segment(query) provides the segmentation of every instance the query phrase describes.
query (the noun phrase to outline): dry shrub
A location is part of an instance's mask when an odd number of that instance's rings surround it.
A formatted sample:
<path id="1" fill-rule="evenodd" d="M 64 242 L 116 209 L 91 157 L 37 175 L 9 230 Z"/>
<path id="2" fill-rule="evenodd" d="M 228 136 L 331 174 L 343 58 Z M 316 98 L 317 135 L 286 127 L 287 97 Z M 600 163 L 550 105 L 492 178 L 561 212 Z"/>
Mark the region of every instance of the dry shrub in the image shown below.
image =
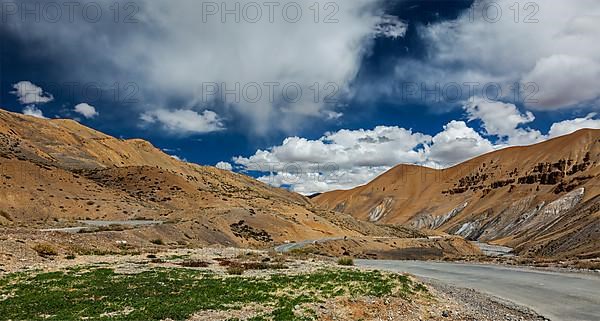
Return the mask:
<path id="1" fill-rule="evenodd" d="M 150 241 L 152 242 L 150 243 L 157 245 L 163 245 L 165 244 L 163 240 L 161 239 L 155 239 Z"/>
<path id="2" fill-rule="evenodd" d="M 227 273 L 231 275 L 242 275 L 245 271 L 245 269 L 243 267 L 239 266 L 229 266 L 227 269 Z"/>
<path id="3" fill-rule="evenodd" d="M 283 264 L 279 263 L 257 262 L 241 262 L 233 261 L 225 259 L 220 259 L 222 260 L 218 260 L 220 266 L 228 267 L 237 267 L 241 268 L 245 270 L 276 270 L 287 269 L 288 267 Z"/>
<path id="4" fill-rule="evenodd" d="M 44 257 L 51 257 L 56 256 L 58 255 L 58 251 L 51 245 L 47 243 L 39 243 L 32 247 L 33 250 L 36 251 L 39 256 Z"/>
<path id="5" fill-rule="evenodd" d="M 204 261 L 196 260 L 186 260 L 179 264 L 184 267 L 206 268 L 211 264 L 209 263 Z"/>

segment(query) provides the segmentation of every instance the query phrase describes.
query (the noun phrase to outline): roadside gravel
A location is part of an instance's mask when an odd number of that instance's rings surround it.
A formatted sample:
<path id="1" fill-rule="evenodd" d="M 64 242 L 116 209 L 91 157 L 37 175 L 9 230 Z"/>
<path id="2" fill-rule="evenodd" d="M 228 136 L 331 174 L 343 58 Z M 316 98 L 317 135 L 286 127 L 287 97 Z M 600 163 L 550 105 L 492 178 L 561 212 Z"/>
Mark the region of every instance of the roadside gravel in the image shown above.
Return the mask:
<path id="1" fill-rule="evenodd" d="M 422 279 L 430 288 L 436 291 L 440 300 L 453 303 L 447 306 L 447 310 L 440 312 L 445 315 L 447 320 L 465 320 L 496 321 L 502 320 L 509 321 L 543 321 L 547 319 L 531 310 L 508 301 L 481 293 L 474 290 L 452 286 L 430 279 Z M 437 314 L 441 313 L 437 310 Z"/>

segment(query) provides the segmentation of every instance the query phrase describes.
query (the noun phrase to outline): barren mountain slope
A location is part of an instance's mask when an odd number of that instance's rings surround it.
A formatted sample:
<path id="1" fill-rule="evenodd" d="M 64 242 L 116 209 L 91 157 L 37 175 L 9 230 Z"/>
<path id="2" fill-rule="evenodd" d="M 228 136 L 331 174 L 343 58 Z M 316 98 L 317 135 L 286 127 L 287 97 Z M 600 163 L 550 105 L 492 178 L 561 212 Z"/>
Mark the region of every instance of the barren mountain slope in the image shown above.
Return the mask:
<path id="1" fill-rule="evenodd" d="M 136 219 L 163 221 L 164 225 L 142 229 L 140 235 L 180 243 L 238 245 L 257 246 L 288 240 L 316 239 L 334 236 L 362 236 L 365 232 L 380 235 L 401 235 L 401 231 L 387 229 L 337 214 L 314 211 L 309 200 L 297 194 L 269 186 L 246 176 L 213 168 L 178 161 L 143 140 L 120 140 L 81 125 L 72 120 L 46 120 L 0 110 L 0 226 L 46 229 L 80 225 L 77 220 L 122 221 Z"/>
<path id="2" fill-rule="evenodd" d="M 397 166 L 366 185 L 347 191 L 336 191 L 323 194 L 314 198 L 315 202 L 326 208 L 350 214 L 360 219 L 376 222 L 409 224 L 414 227 L 437 229 L 476 240 L 491 241 L 517 247 L 521 251 L 529 250 L 541 254 L 556 255 L 560 254 L 545 248 L 549 243 L 558 240 L 570 245 L 562 248 L 561 253 L 588 255 L 590 251 L 579 247 L 583 240 L 598 239 L 598 206 L 600 190 L 600 130 L 581 130 L 573 134 L 556 138 L 533 146 L 505 148 L 476 158 L 448 169 L 438 170 L 408 165 Z M 576 211 L 578 219 L 567 219 L 573 215 Z M 577 211 L 584 203 L 586 210 Z M 594 231 L 589 229 L 590 224 L 596 227 Z M 580 242 L 569 242 L 576 239 Z"/>

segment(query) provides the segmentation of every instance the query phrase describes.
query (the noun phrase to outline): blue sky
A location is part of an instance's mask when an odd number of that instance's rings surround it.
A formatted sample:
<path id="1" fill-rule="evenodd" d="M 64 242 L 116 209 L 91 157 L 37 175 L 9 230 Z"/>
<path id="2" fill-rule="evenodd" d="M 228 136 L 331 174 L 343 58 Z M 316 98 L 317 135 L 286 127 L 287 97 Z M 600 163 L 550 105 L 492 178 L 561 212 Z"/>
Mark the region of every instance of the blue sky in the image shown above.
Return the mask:
<path id="1" fill-rule="evenodd" d="M 394 1 L 369 0 L 298 2 L 287 0 L 276 2 L 272 16 L 264 5 L 252 1 L 226 2 L 234 14 L 220 15 L 223 2 L 182 0 L 178 2 L 138 0 L 130 3 L 81 1 L 70 13 L 64 0 L 56 2 L 57 7 L 48 7 L 43 0 L 2 1 L 0 33 L 0 106 L 5 109 L 50 118 L 70 118 L 116 137 L 146 139 L 166 152 L 191 162 L 228 168 L 249 174 L 271 184 L 308 194 L 363 184 L 398 163 L 412 163 L 434 167 L 444 167 L 505 146 L 531 144 L 584 127 L 600 127 L 595 111 L 599 111 L 600 81 L 600 4 L 586 0 L 573 4 L 555 0 L 540 2 L 516 1 L 438 1 L 428 0 Z"/>

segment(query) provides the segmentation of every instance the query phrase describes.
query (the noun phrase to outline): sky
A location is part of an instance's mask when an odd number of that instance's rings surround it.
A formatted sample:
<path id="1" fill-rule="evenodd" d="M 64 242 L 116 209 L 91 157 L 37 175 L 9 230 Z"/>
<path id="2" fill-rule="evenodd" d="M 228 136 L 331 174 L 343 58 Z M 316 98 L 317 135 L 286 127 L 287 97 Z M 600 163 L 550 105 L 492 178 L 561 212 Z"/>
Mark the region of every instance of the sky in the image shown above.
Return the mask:
<path id="1" fill-rule="evenodd" d="M 372 0 L 258 1 L 243 0 L 213 1 L 187 0 L 84 1 L 0 0 L 0 108 L 44 118 L 69 118 L 119 138 L 145 138 L 174 158 L 247 174 L 270 184 L 308 195 L 336 189 L 347 189 L 364 184 L 396 165 L 404 163 L 443 168 L 507 146 L 533 144 L 583 128 L 600 128 L 600 13 L 599 0 L 562 1 L 467 0 Z"/>

